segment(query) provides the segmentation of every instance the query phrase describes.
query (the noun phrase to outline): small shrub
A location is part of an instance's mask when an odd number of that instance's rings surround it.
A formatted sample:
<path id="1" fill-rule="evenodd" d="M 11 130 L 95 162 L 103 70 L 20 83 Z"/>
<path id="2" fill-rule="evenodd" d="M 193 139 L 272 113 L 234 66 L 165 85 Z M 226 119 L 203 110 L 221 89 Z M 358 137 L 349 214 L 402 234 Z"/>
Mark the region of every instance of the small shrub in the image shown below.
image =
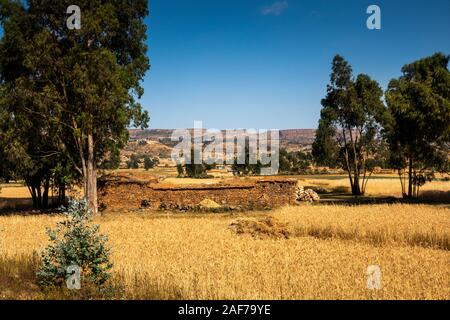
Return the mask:
<path id="1" fill-rule="evenodd" d="M 182 165 L 181 164 L 177 164 L 177 173 L 178 173 L 177 177 L 180 178 L 184 177 L 184 170 Z"/>
<path id="2" fill-rule="evenodd" d="M 141 208 L 146 208 L 150 206 L 151 204 L 152 203 L 148 200 L 145 199 L 141 201 Z"/>
<path id="3" fill-rule="evenodd" d="M 147 155 L 145 155 L 144 158 L 144 167 L 146 171 L 153 168 L 159 164 L 159 159 L 157 158 L 151 158 Z"/>
<path id="4" fill-rule="evenodd" d="M 81 270 L 81 277 L 80 281 L 83 286 L 102 288 L 110 277 L 110 270 L 112 266 L 109 259 L 110 254 L 110 250 L 107 246 L 107 236 L 99 234 L 99 225 L 91 225 L 91 212 L 89 211 L 85 200 L 71 200 L 67 208 L 64 212 L 66 219 L 57 223 L 56 229 L 52 230 L 47 230 L 51 243 L 42 253 L 42 263 L 37 272 L 37 281 L 39 286 L 43 289 L 55 287 L 62 287 L 68 276 L 68 270 L 69 266 L 78 266 Z"/>
<path id="5" fill-rule="evenodd" d="M 136 154 L 132 154 L 128 162 L 127 163 L 127 168 L 130 169 L 138 169 L 141 161 L 141 156 Z"/>

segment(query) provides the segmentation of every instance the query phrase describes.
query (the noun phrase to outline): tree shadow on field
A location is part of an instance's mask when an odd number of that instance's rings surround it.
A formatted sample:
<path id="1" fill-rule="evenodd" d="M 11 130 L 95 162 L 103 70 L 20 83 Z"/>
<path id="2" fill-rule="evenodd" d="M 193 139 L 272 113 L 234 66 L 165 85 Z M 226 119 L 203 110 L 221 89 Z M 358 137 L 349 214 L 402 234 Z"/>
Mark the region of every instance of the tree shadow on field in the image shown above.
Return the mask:
<path id="1" fill-rule="evenodd" d="M 58 207 L 60 206 L 51 206 L 47 209 L 35 209 L 31 199 L 21 198 L 0 198 L 0 216 L 6 216 L 17 215 L 26 216 L 31 215 L 50 214 L 54 213 L 59 212 Z"/>
<path id="2" fill-rule="evenodd" d="M 81 290 L 69 290 L 63 287 L 59 288 L 49 288 L 44 290 L 37 285 L 36 271 L 37 271 L 41 260 L 37 254 L 31 255 L 23 255 L 12 258 L 0 257 L 0 300 L 4 299 L 9 300 L 80 300 L 103 299 L 108 298 L 107 294 L 101 292 L 90 286 L 82 286 Z M 110 298 L 117 298 L 111 295 Z"/>
<path id="3" fill-rule="evenodd" d="M 42 289 L 37 285 L 37 280 L 36 273 L 40 264 L 40 257 L 35 253 L 31 255 L 24 255 L 13 257 L 0 256 L 0 300 L 110 300 L 126 299 L 147 300 L 169 300 L 167 299 L 179 300 L 184 299 L 185 296 L 181 289 L 174 286 L 174 282 L 159 284 L 155 284 L 155 279 L 145 276 L 136 275 L 128 289 L 125 285 L 125 279 L 123 275 L 113 273 L 111 279 L 105 288 L 101 291 L 91 286 L 86 285 L 82 285 L 80 290 L 68 290 L 66 287 Z"/>
<path id="4" fill-rule="evenodd" d="M 380 196 L 376 197 L 370 196 L 355 196 L 350 193 L 344 192 L 333 192 L 320 194 L 321 199 L 319 204 L 327 204 L 350 205 L 365 205 L 388 204 L 423 204 L 450 207 L 450 191 L 436 191 L 425 191 L 420 195 L 419 199 L 406 199 L 389 196 Z"/>
<path id="5" fill-rule="evenodd" d="M 2 215 L 9 212 L 30 211 L 33 209 L 33 204 L 31 199 L 23 198 L 4 198 L 0 197 L 0 215 Z"/>
<path id="6" fill-rule="evenodd" d="M 0 299 L 11 300 L 78 300 L 105 299 L 107 295 L 89 286 L 82 286 L 81 290 L 69 290 L 63 287 L 59 288 L 49 288 L 44 290 L 38 286 L 36 273 L 40 264 L 40 257 L 35 253 L 32 255 L 23 255 L 12 258 L 8 257 L 0 257 Z"/>
<path id="7" fill-rule="evenodd" d="M 36 272 L 39 261 L 37 256 L 22 255 L 14 258 L 15 259 L 2 256 L 0 258 L 0 299 L 14 300 L 37 299 L 42 299 L 42 295 L 39 288 L 36 284 Z"/>

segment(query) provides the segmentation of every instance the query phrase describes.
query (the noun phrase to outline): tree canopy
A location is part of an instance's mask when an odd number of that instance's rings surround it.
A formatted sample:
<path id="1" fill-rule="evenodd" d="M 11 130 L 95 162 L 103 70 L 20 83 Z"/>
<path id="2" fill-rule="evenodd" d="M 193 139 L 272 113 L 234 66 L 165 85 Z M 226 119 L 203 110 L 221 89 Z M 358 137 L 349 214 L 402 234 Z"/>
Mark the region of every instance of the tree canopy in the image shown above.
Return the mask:
<path id="1" fill-rule="evenodd" d="M 435 171 L 449 172 L 450 128 L 450 73 L 448 69 L 449 57 L 440 52 L 431 56 L 406 65 L 402 69 L 402 76 L 390 81 L 386 95 L 386 99 L 388 107 L 388 118 L 386 124 L 386 137 L 390 147 L 391 155 L 391 164 L 407 177 L 407 185 L 401 178 L 404 197 L 418 197 L 419 189 L 427 180 L 433 177 Z M 407 167 L 407 172 L 402 171 Z"/>
<path id="2" fill-rule="evenodd" d="M 352 68 L 348 62 L 342 57 L 338 55 L 333 58 L 330 83 L 327 87 L 327 95 L 322 101 L 321 119 L 313 147 L 313 154 L 320 163 L 329 164 L 341 163 L 342 167 L 347 171 L 353 195 L 360 195 L 364 194 L 370 172 L 371 159 L 375 152 L 380 132 L 380 126 L 385 110 L 382 100 L 383 92 L 378 83 L 367 75 L 361 74 L 354 78 Z"/>
<path id="3" fill-rule="evenodd" d="M 146 26 L 143 19 L 148 15 L 147 0 L 128 1 L 124 0 L 81 0 L 77 2 L 82 14 L 82 27 L 78 30 L 69 30 L 65 23 L 67 6 L 71 5 L 71 1 L 32 0 L 24 1 L 0 0 L 0 16 L 4 31 L 0 44 L 0 79 L 3 93 L 2 104 L 11 123 L 9 130 L 21 132 L 21 158 L 39 162 L 40 167 L 45 157 L 52 160 L 57 157 L 67 160 L 82 179 L 86 197 L 92 212 L 97 213 L 96 179 L 98 166 L 108 154 L 114 153 L 126 143 L 128 136 L 127 126 L 145 127 L 150 119 L 138 101 L 144 92 L 140 83 L 149 67 L 149 61 L 146 55 Z M 18 143 L 14 137 L 10 144 Z"/>

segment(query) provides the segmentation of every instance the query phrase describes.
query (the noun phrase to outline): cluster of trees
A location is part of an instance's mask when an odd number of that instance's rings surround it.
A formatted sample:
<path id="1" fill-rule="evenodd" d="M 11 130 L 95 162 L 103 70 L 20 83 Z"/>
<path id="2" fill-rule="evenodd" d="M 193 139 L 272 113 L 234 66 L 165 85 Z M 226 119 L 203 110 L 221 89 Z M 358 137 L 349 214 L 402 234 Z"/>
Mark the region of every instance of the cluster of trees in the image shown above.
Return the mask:
<path id="1" fill-rule="evenodd" d="M 179 163 L 177 165 L 177 169 L 178 177 L 185 177 L 197 179 L 203 179 L 211 177 L 207 173 L 207 171 L 212 169 L 216 166 L 213 164 L 209 164 L 203 160 L 202 163 L 195 163 L 194 158 L 201 158 L 198 152 L 196 157 L 196 151 L 192 147 L 190 156 L 190 160 L 183 164 Z"/>
<path id="2" fill-rule="evenodd" d="M 261 174 L 261 170 L 263 166 L 260 160 L 258 159 L 257 159 L 255 164 L 254 161 L 250 161 L 251 157 L 250 152 L 249 142 L 246 138 L 244 153 L 244 161 L 239 161 L 238 157 L 236 155 L 235 157 L 232 166 L 232 170 L 235 175 L 241 175 L 245 176 L 250 175 L 259 175 Z M 252 152 L 256 152 L 253 149 Z"/>
<path id="3" fill-rule="evenodd" d="M 279 172 L 283 174 L 304 174 L 309 173 L 312 163 L 312 158 L 311 154 L 305 153 L 301 151 L 288 152 L 287 150 L 281 148 L 279 156 Z"/>
<path id="4" fill-rule="evenodd" d="M 367 75 L 361 74 L 354 77 L 350 64 L 342 57 L 338 55 L 333 59 L 331 79 L 327 89 L 327 95 L 322 101 L 322 110 L 317 133 L 312 152 L 315 162 L 320 165 L 343 168 L 347 172 L 353 195 L 364 195 L 368 180 L 375 166 L 387 165 L 398 170 L 404 198 L 418 197 L 421 186 L 434 177 L 435 172 L 449 172 L 450 130 L 450 73 L 448 69 L 449 56 L 439 53 L 432 56 L 416 61 L 403 67 L 401 77 L 390 81 L 388 88 L 384 94 L 379 84 Z"/>
<path id="5" fill-rule="evenodd" d="M 195 157 L 195 153 L 194 148 L 192 148 L 190 157 L 191 163 L 177 164 L 178 177 L 201 178 L 199 179 L 212 177 L 206 173 L 213 169 L 217 166 L 213 160 L 203 160 L 202 163 L 194 163 L 195 158 L 201 159 L 201 156 Z M 231 165 L 231 169 L 234 175 L 244 176 L 255 175 L 261 175 L 261 169 L 264 168 L 260 160 L 257 160 L 256 163 L 252 163 L 251 158 L 249 145 L 248 138 L 245 143 L 244 156 L 243 160 L 238 159 L 238 155 L 235 155 L 233 162 Z"/>
<path id="6" fill-rule="evenodd" d="M 152 158 L 148 155 L 132 154 L 130 157 L 129 161 L 127 163 L 127 168 L 130 169 L 137 169 L 139 168 L 141 163 L 143 162 L 144 167 L 145 171 L 153 168 L 159 164 L 159 159 L 155 157 L 156 158 Z"/>
<path id="7" fill-rule="evenodd" d="M 0 0 L 0 22 L 3 29 L 3 36 L 0 40 L 0 174 L 3 179 L 23 179 L 29 188 L 36 207 L 47 207 L 49 190 L 53 186 L 63 200 L 65 187 L 81 182 L 89 207 L 93 213 L 97 213 L 97 170 L 128 141 L 128 126 L 146 127 L 150 118 L 138 102 L 143 93 L 140 83 L 149 67 L 147 55 L 145 18 L 148 14 L 148 2 L 144 0 L 114 0 L 110 1 L 92 0 L 78 0 L 77 5 L 82 8 L 82 29 L 70 31 L 66 26 L 66 10 L 71 1 L 30 0 L 24 1 Z"/>

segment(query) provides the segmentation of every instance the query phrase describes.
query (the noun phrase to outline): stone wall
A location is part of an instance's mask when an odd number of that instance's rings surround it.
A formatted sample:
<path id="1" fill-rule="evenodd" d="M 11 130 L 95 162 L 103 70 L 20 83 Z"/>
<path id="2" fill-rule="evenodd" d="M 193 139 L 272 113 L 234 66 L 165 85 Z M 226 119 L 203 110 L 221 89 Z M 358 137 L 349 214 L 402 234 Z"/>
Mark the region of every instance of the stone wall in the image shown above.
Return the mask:
<path id="1" fill-rule="evenodd" d="M 139 180 L 128 178 L 119 178 L 115 177 L 111 179 L 102 179 L 99 183 L 99 204 L 108 209 L 139 209 L 144 202 L 146 207 L 154 209 L 164 208 L 169 209 L 196 208 L 204 199 L 212 200 L 223 207 L 246 209 L 274 207 L 295 203 L 297 181 L 293 179 L 281 179 L 271 178 L 255 180 L 230 182 L 207 185 L 173 185 L 160 183 L 156 180 Z"/>

